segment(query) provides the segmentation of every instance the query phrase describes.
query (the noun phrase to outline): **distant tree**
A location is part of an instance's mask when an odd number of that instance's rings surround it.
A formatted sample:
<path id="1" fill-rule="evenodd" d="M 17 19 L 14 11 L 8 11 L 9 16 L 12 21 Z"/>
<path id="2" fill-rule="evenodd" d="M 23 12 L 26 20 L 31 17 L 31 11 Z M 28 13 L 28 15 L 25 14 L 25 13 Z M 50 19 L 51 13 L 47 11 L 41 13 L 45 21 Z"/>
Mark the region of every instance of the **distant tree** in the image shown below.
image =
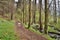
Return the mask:
<path id="1" fill-rule="evenodd" d="M 33 19 L 32 19 L 34 24 L 35 22 L 36 24 L 36 18 L 35 20 L 36 16 L 36 0 L 33 0 L 34 4 L 33 8 L 34 6 L 34 10 L 32 11 L 34 11 L 33 15 Z"/>
<path id="2" fill-rule="evenodd" d="M 56 0 L 54 0 L 54 23 L 57 23 L 57 13 L 56 8 L 57 10 L 56 5 Z"/>
<path id="3" fill-rule="evenodd" d="M 21 1 L 23 0 L 17 0 L 19 1 L 15 3 L 17 3 L 17 7 L 18 9 L 21 5 Z"/>
<path id="4" fill-rule="evenodd" d="M 10 6 L 11 10 L 10 8 L 11 16 L 11 21 L 13 19 L 14 9 L 14 1 L 12 1 L 10 2 Z"/>
<path id="5" fill-rule="evenodd" d="M 24 5 L 25 7 L 24 8 L 25 12 L 24 10 L 25 14 L 25 25 L 27 22 L 27 18 L 28 20 L 27 15 L 27 0 L 25 0 Z"/>
<path id="6" fill-rule="evenodd" d="M 23 23 L 24 21 L 23 22 L 24 18 L 24 15 L 23 17 L 24 11 L 24 1 L 26 0 L 18 0 L 17 5 L 17 9 L 16 7 L 18 14 L 21 16 L 19 17 L 21 22 Z"/>
<path id="7" fill-rule="evenodd" d="M 58 8 L 59 18 L 60 16 L 60 1 L 58 0 Z"/>
<path id="8" fill-rule="evenodd" d="M 4 9 L 8 6 L 6 5 L 7 3 L 6 2 L 1 0 L 0 3 L 0 12 L 2 12 L 2 16 L 4 16 L 6 9 Z"/>
<path id="9" fill-rule="evenodd" d="M 24 24 L 24 20 L 25 12 L 24 13 L 25 9 L 24 11 L 25 6 L 24 3 L 25 5 L 25 0 L 23 0 L 23 22 Z"/>

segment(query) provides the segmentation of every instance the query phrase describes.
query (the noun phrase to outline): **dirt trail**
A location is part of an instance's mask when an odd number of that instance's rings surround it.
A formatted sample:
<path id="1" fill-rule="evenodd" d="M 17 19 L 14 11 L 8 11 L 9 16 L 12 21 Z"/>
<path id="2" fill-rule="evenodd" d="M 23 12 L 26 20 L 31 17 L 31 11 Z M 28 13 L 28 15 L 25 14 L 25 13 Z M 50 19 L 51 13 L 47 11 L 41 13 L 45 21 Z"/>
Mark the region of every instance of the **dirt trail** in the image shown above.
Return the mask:
<path id="1" fill-rule="evenodd" d="M 19 23 L 21 22 L 16 22 L 16 29 L 17 35 L 18 35 L 20 39 L 18 40 L 48 40 L 46 38 L 42 37 L 42 36 L 28 30 L 29 29 L 24 28 L 22 24 Z"/>

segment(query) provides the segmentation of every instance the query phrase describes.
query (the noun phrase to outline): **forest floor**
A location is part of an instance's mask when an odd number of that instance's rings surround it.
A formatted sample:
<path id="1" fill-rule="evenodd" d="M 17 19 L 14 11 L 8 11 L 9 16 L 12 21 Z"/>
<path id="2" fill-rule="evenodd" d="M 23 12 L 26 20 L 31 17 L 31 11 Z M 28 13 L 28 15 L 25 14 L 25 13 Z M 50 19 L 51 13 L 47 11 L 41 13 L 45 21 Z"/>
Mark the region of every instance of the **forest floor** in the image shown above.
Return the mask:
<path id="1" fill-rule="evenodd" d="M 39 35 L 33 32 L 32 32 L 24 27 L 19 21 L 17 22 L 16 23 L 15 27 L 16 33 L 19 37 L 19 40 L 48 40 L 45 38 L 41 36 L 43 35 Z"/>

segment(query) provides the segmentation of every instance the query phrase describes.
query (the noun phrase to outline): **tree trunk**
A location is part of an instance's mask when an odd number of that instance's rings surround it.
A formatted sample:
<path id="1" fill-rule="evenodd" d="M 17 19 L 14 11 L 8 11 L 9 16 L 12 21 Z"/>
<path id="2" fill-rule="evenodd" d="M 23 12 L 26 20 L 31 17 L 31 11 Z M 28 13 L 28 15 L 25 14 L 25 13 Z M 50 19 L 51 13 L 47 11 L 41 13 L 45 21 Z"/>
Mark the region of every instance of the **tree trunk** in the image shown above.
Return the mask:
<path id="1" fill-rule="evenodd" d="M 48 13 L 47 2 L 49 0 L 45 0 L 45 22 L 44 33 L 47 34 L 48 33 L 47 29 L 48 31 Z"/>
<path id="2" fill-rule="evenodd" d="M 29 19 L 28 28 L 30 28 L 30 23 L 31 25 L 30 21 L 31 23 L 31 0 L 29 0 Z"/>
<path id="3" fill-rule="evenodd" d="M 13 16 L 14 8 L 14 2 L 12 2 L 11 5 L 11 20 L 13 20 Z"/>
<path id="4" fill-rule="evenodd" d="M 33 20 L 32 18 L 34 25 L 36 22 L 36 18 L 35 20 L 36 16 L 36 0 L 34 0 L 34 9 Z"/>
<path id="5" fill-rule="evenodd" d="M 24 15 L 25 17 L 24 12 L 24 6 L 25 8 L 24 3 L 25 0 L 23 0 L 23 24 L 24 22 Z"/>
<path id="6" fill-rule="evenodd" d="M 57 23 L 57 17 L 56 6 L 56 0 L 54 0 L 54 23 Z"/>
<path id="7" fill-rule="evenodd" d="M 42 20 L 41 16 L 42 12 L 41 14 L 42 8 L 41 10 L 42 6 L 42 0 L 39 0 L 40 7 L 38 8 L 40 8 L 39 11 L 39 20 L 40 28 L 40 32 L 42 32 Z"/>

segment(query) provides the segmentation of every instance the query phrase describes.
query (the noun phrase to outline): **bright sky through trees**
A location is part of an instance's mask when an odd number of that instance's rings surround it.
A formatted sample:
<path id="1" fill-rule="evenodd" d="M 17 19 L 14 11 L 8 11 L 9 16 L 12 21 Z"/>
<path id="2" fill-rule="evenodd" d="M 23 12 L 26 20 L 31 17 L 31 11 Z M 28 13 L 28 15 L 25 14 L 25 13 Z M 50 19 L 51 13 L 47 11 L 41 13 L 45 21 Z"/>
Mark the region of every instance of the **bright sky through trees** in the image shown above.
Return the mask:
<path id="1" fill-rule="evenodd" d="M 15 0 L 15 2 L 18 2 L 18 0 Z"/>

